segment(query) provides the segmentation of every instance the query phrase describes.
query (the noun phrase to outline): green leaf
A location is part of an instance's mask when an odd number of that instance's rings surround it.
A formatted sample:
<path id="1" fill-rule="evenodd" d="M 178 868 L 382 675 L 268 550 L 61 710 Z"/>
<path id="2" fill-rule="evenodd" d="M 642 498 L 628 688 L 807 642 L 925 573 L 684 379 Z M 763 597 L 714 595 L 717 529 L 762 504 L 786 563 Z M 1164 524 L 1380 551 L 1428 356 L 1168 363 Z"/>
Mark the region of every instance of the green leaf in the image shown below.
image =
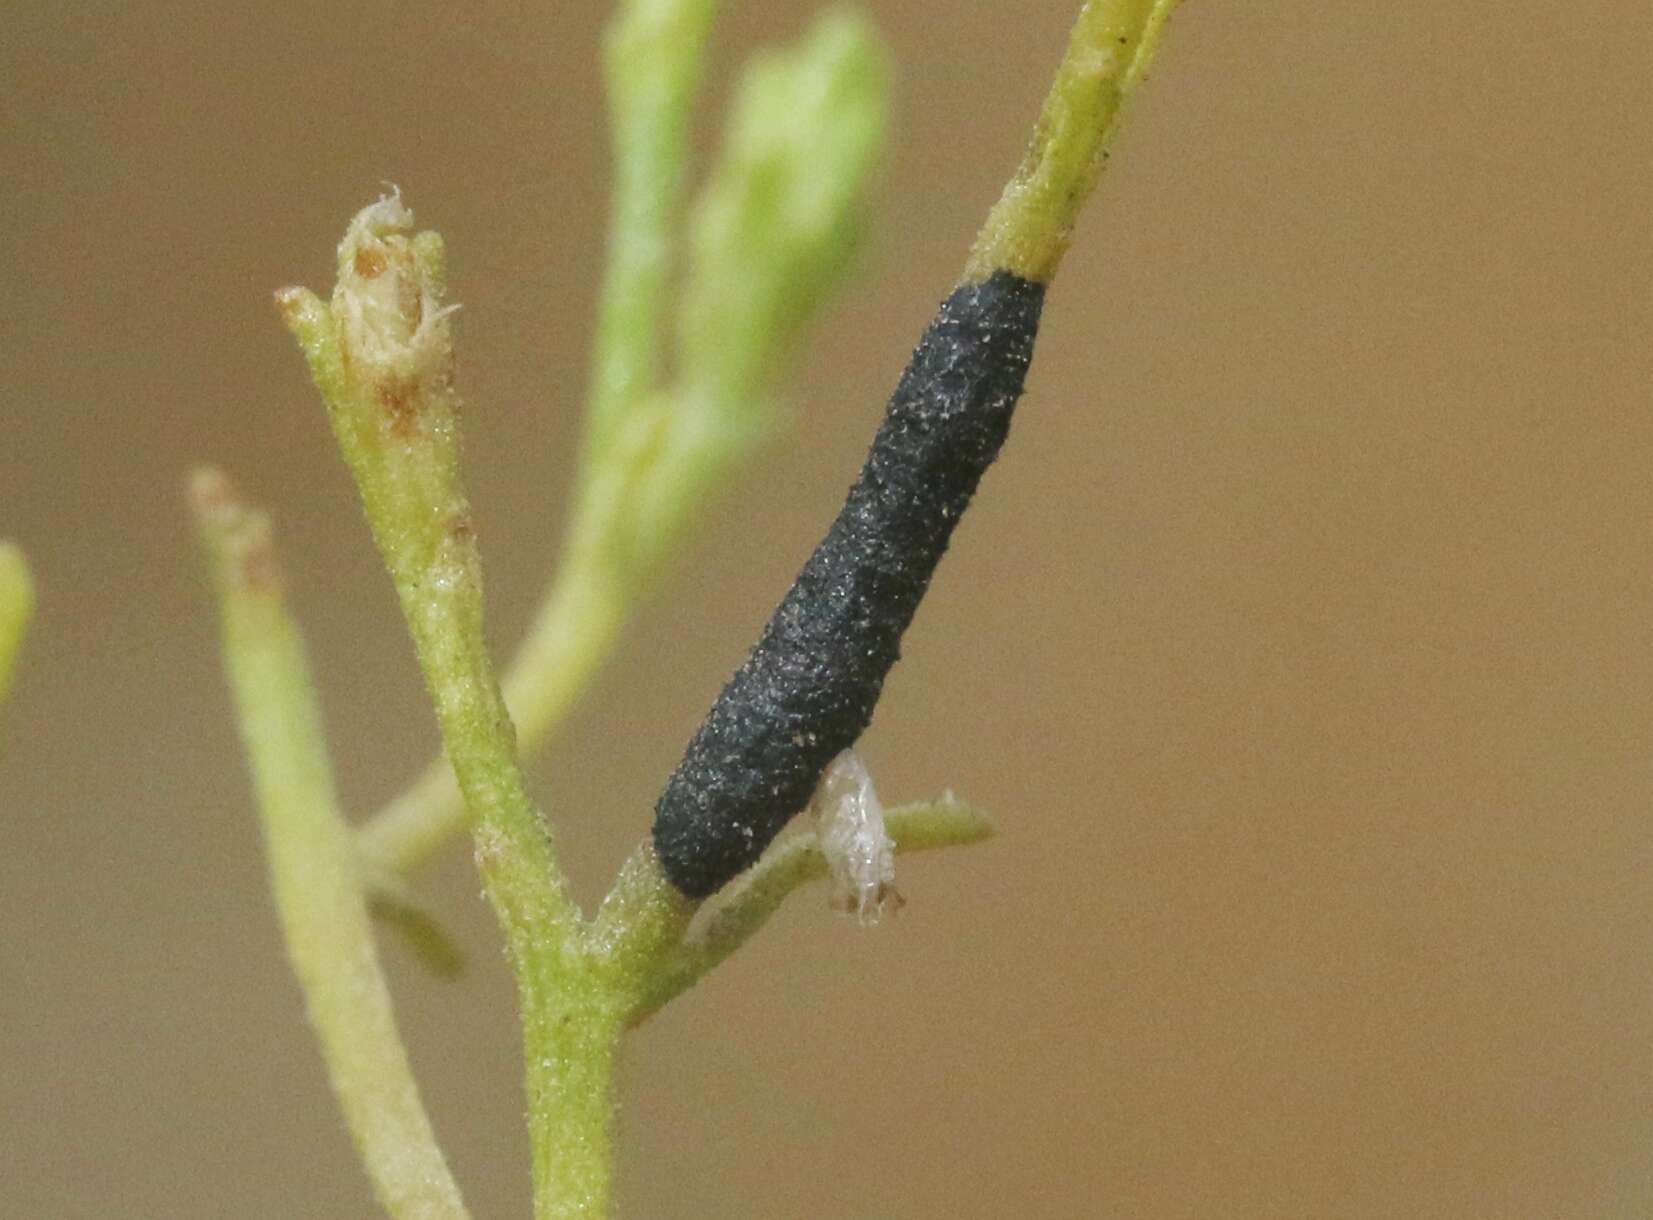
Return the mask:
<path id="1" fill-rule="evenodd" d="M 21 550 L 11 543 L 0 543 L 0 706 L 4 703 L 10 691 L 17 659 L 35 608 L 35 592 L 29 568 Z"/>

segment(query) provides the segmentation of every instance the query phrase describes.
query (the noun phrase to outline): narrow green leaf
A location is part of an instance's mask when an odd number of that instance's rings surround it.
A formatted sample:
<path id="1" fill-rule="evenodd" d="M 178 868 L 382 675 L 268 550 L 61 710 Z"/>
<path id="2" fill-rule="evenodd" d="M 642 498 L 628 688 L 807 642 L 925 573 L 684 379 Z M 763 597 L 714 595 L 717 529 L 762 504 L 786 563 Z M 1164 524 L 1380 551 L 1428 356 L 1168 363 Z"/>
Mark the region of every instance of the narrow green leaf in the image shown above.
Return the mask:
<path id="1" fill-rule="evenodd" d="M 35 608 L 35 591 L 28 565 L 21 550 L 11 543 L 0 543 L 0 707 L 10 692 L 17 660 Z"/>

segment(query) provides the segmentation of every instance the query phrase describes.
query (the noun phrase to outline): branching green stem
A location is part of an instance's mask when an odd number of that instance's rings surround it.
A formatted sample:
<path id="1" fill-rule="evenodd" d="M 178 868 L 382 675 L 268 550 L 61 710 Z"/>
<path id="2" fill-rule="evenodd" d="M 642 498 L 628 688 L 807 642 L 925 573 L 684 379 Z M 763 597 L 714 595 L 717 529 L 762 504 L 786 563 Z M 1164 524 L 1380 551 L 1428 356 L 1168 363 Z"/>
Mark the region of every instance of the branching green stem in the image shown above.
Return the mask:
<path id="1" fill-rule="evenodd" d="M 694 256 L 685 292 L 683 381 L 668 389 L 663 381 L 662 328 L 688 155 L 687 122 L 699 76 L 712 0 L 630 0 L 611 28 L 607 59 L 616 166 L 608 265 L 600 304 L 585 450 L 567 542 L 556 575 L 503 684 L 525 754 L 548 741 L 611 652 L 649 577 L 692 523 L 697 507 L 765 431 L 760 401 L 763 380 L 838 284 L 859 236 L 860 192 L 882 133 L 883 68 L 870 38 L 844 15 L 830 17 L 789 74 L 786 59 L 757 62 L 743 84 L 725 155 L 697 210 Z M 1126 95 L 1144 78 L 1175 0 L 1091 0 L 1082 10 L 1025 157 L 980 231 L 964 277 L 981 280 L 998 267 L 1044 283 L 1054 274 L 1100 171 Z M 387 871 L 410 872 L 453 837 L 467 822 L 464 804 L 450 770 L 439 761 L 361 830 L 362 852 Z M 813 213 L 786 202 L 792 189 L 813 202 Z M 777 236 L 804 236 L 791 255 Z"/>
<path id="2" fill-rule="evenodd" d="M 351 835 L 339 811 L 318 708 L 299 631 L 287 614 L 267 519 L 242 507 L 221 473 L 203 469 L 192 480 L 191 495 L 220 601 L 224 656 L 259 803 L 273 886 L 288 949 L 338 1098 L 380 1202 L 397 1220 L 460 1220 L 468 1214 L 431 1129 L 395 1025 L 391 1002 L 375 949 Z"/>
<path id="3" fill-rule="evenodd" d="M 528 797 L 517 762 L 515 737 L 485 645 L 480 561 L 460 473 L 458 402 L 452 383 L 452 348 L 442 290 L 441 244 L 433 233 L 412 233 L 412 215 L 393 197 L 363 210 L 340 246 L 338 282 L 330 305 L 297 288 L 280 293 L 279 303 L 308 360 L 398 594 L 435 707 L 448 757 L 475 820 L 476 856 L 486 891 L 502 925 L 521 1000 L 537 1218 L 607 1215 L 611 1172 L 609 1078 L 620 1018 L 584 961 L 577 911 L 564 892 L 544 822 Z"/>
<path id="4" fill-rule="evenodd" d="M 264 531 L 209 476 L 196 491 L 224 596 L 226 648 L 271 841 L 272 867 L 294 957 L 339 1091 L 382 1195 L 395 1215 L 463 1215 L 407 1074 L 365 923 L 364 883 L 394 904 L 407 900 L 379 870 L 405 871 L 470 818 L 484 886 L 501 924 L 521 997 L 536 1218 L 606 1217 L 611 1203 L 613 1063 L 620 1036 L 734 953 L 799 885 L 828 871 L 819 845 L 806 833 L 779 845 L 704 909 L 666 881 L 649 842 L 634 852 L 595 919 L 585 922 L 565 892 L 546 825 L 526 793 L 511 716 L 484 642 L 481 565 L 460 470 L 459 415 L 439 237 L 413 231 L 411 216 L 395 196 L 363 210 L 345 236 L 331 302 L 295 287 L 276 299 L 308 362 L 395 586 L 436 711 L 453 779 L 433 770 L 351 845 L 338 814 L 297 634 L 284 617 Z M 861 187 L 882 133 L 884 71 L 874 42 L 854 18 L 831 14 L 798 50 L 757 60 L 743 81 L 723 154 L 691 222 L 674 380 L 661 376 L 661 334 L 686 151 L 685 126 L 713 0 L 628 0 L 611 37 L 609 68 L 620 170 L 585 449 L 567 551 L 540 619 L 507 686 L 531 740 L 552 729 L 613 643 L 647 574 L 675 548 L 696 509 L 767 427 L 766 387 L 776 365 L 843 275 L 857 241 Z M 981 232 L 967 275 L 982 279 L 1002 270 L 1041 284 L 1054 272 L 1127 90 L 1142 76 L 1172 0 L 1094 0 L 1083 10 L 1027 159 Z M 886 827 L 899 851 L 976 842 L 991 832 L 983 816 L 950 800 L 891 811 Z M 425 1210 L 397 1211 L 383 1180 L 402 1184 Z M 333 977 L 365 979 L 366 999 L 324 986 Z M 366 1097 L 374 1080 L 394 1082 L 394 1097 Z M 374 1048 L 354 1045 L 373 1027 Z"/>

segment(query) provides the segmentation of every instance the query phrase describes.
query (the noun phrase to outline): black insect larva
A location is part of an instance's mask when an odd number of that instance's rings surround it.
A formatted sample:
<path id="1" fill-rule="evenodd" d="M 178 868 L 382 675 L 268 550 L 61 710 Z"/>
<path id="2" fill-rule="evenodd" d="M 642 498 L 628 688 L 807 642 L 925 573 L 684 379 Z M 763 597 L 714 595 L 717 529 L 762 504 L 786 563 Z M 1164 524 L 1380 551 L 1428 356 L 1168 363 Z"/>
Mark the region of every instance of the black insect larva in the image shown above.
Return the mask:
<path id="1" fill-rule="evenodd" d="M 963 284 L 941 305 L 901 378 L 863 467 L 840 513 L 770 620 L 752 654 L 724 688 L 657 803 L 653 837 L 662 871 L 675 888 L 693 899 L 705 898 L 753 863 L 788 820 L 806 806 L 826 765 L 864 732 L 908 626 L 961 515 L 1004 440 L 1031 358 L 1045 290 L 1042 283 L 999 269 L 983 281 Z"/>

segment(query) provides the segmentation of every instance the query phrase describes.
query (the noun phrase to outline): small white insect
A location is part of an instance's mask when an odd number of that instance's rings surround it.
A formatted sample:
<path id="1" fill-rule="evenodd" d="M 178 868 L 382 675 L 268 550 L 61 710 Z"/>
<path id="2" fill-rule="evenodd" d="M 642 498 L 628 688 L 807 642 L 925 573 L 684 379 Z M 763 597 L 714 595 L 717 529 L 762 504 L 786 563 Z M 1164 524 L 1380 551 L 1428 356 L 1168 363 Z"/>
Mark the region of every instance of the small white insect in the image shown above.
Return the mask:
<path id="1" fill-rule="evenodd" d="M 882 806 L 866 766 L 854 750 L 844 750 L 826 768 L 810 801 L 810 812 L 815 821 L 818 840 L 830 871 L 832 889 L 830 903 L 834 910 L 854 914 L 863 925 L 876 923 L 890 903 L 899 908 L 903 901 L 894 886 L 894 843 L 886 833 Z"/>

